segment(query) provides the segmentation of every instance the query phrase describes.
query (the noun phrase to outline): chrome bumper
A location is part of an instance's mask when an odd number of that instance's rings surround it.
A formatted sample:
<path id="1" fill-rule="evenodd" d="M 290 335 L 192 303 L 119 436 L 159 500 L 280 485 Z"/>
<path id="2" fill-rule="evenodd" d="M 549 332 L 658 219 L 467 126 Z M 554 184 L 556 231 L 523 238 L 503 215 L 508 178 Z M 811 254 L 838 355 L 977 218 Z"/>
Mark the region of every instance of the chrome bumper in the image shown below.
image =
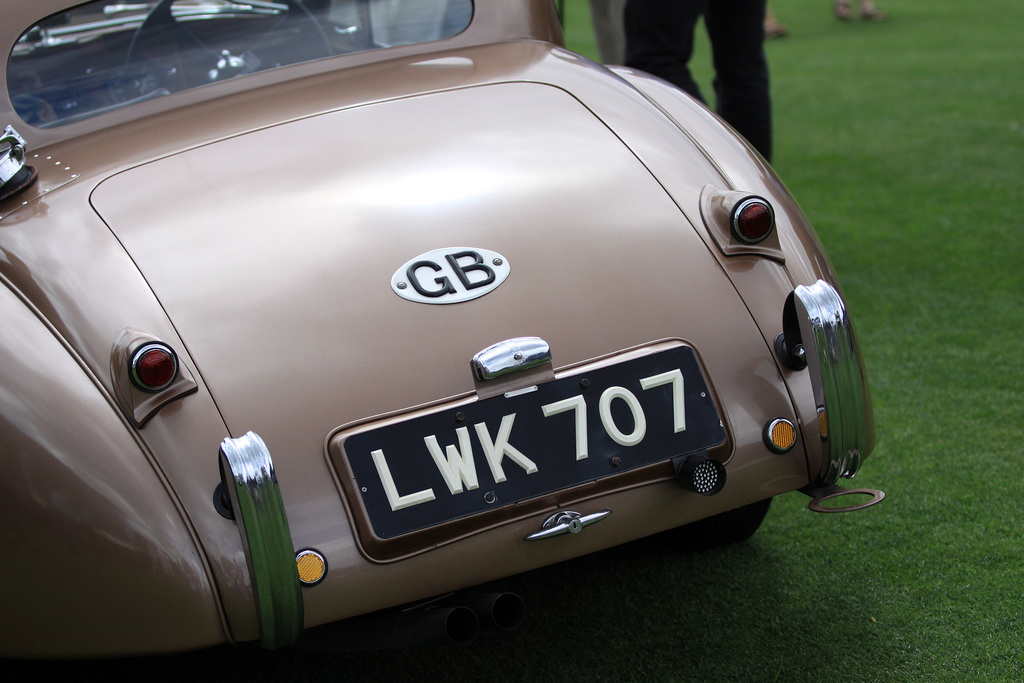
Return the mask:
<path id="1" fill-rule="evenodd" d="M 248 566 L 259 626 L 259 642 L 264 648 L 273 649 L 296 642 L 302 630 L 304 613 L 294 549 L 282 499 L 270 453 L 262 439 L 251 431 L 244 436 L 223 441 L 220 448 L 221 475 L 239 531 Z"/>
<path id="2" fill-rule="evenodd" d="M 852 478 L 858 471 L 863 460 L 873 450 L 875 439 L 873 417 L 865 372 L 853 327 L 841 296 L 829 283 L 820 280 L 811 286 L 798 286 L 787 299 L 784 312 L 784 334 L 787 348 L 795 350 L 806 360 L 817 405 L 819 428 L 825 457 L 817 480 L 833 484 L 841 477 Z"/>

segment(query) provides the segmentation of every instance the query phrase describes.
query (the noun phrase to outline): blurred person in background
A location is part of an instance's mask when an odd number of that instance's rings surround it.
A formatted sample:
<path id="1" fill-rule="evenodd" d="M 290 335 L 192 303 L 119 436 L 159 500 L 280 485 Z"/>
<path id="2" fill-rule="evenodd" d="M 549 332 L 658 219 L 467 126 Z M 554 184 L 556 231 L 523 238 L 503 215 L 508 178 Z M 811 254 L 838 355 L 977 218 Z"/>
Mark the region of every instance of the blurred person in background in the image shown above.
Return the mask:
<path id="1" fill-rule="evenodd" d="M 626 65 L 650 73 L 670 82 L 702 101 L 706 102 L 688 67 L 693 51 L 695 26 L 702 13 L 711 44 L 717 113 L 750 142 L 765 159 L 770 161 L 772 150 L 772 132 L 768 69 L 764 46 L 765 34 L 766 0 L 627 0 L 624 15 L 626 43 Z"/>
<path id="2" fill-rule="evenodd" d="M 873 0 L 860 0 L 859 7 L 860 8 L 859 15 L 861 19 L 871 21 L 884 21 L 888 16 L 876 7 Z M 836 17 L 843 21 L 850 21 L 854 16 L 852 5 L 852 0 L 833 0 L 833 10 Z"/>
<path id="3" fill-rule="evenodd" d="M 599 52 L 602 63 L 618 65 L 624 63 L 625 42 L 623 24 L 623 14 L 626 0 L 590 0 L 591 16 Z"/>
<path id="4" fill-rule="evenodd" d="M 766 11 L 764 21 L 765 37 L 769 39 L 783 37 L 787 35 L 789 31 L 788 27 L 778 21 L 774 15 L 770 7 L 766 5 Z"/>

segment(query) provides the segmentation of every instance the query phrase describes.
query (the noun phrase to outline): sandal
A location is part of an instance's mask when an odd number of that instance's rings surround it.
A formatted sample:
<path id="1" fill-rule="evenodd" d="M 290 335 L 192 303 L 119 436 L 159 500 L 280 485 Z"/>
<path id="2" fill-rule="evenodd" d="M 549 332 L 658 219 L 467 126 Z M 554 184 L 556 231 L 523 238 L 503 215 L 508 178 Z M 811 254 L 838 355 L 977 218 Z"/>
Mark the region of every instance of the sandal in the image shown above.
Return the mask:
<path id="1" fill-rule="evenodd" d="M 779 38 L 788 35 L 789 31 L 788 27 L 782 24 L 769 14 L 764 20 L 764 30 L 766 39 Z"/>
<path id="2" fill-rule="evenodd" d="M 842 21 L 850 21 L 853 16 L 851 0 L 834 0 L 833 8 L 835 16 Z"/>

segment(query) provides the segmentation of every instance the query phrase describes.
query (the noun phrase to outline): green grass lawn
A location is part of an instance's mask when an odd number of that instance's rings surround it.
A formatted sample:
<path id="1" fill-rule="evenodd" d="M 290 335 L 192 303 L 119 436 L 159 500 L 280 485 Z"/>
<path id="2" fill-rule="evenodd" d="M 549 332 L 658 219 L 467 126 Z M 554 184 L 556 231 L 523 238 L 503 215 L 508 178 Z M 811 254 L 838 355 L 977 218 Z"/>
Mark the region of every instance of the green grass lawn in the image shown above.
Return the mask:
<path id="1" fill-rule="evenodd" d="M 1020 680 L 1024 677 L 1024 521 L 1020 494 L 1024 453 L 1024 202 L 1021 198 L 1024 162 L 1024 3 L 1019 0 L 877 0 L 892 18 L 884 24 L 835 21 L 828 0 L 772 0 L 773 9 L 792 33 L 769 44 L 776 136 L 775 166 L 815 225 L 841 278 L 869 366 L 878 432 L 878 448 L 855 482 L 888 492 L 881 506 L 848 515 L 819 515 L 806 510 L 807 498 L 795 492 L 778 498 L 760 532 L 743 545 L 684 555 L 649 540 L 531 573 L 509 582 L 528 600 L 529 618 L 522 630 L 505 636 L 486 634 L 470 648 L 334 655 L 223 648 L 173 657 L 73 665 L 77 673 L 157 679 L 560 681 L 689 680 L 725 681 Z M 585 0 L 567 0 L 567 43 L 587 56 L 595 55 Z M 705 83 L 711 80 L 705 41 L 693 67 Z M 63 670 L 70 665 L 46 664 L 27 671 Z"/>

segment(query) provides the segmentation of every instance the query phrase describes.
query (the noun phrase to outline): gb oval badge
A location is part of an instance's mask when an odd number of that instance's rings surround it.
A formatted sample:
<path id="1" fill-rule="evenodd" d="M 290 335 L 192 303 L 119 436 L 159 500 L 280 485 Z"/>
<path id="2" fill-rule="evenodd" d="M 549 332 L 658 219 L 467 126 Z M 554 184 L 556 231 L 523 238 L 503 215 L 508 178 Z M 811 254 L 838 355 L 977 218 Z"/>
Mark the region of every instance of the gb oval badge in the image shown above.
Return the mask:
<path id="1" fill-rule="evenodd" d="M 394 273 L 391 280 L 392 289 L 402 298 L 419 303 L 436 304 L 446 304 L 463 302 L 483 296 L 496 288 L 508 277 L 510 270 L 509 261 L 496 252 L 485 249 L 460 247 L 438 249 L 422 254 L 407 262 Z"/>

